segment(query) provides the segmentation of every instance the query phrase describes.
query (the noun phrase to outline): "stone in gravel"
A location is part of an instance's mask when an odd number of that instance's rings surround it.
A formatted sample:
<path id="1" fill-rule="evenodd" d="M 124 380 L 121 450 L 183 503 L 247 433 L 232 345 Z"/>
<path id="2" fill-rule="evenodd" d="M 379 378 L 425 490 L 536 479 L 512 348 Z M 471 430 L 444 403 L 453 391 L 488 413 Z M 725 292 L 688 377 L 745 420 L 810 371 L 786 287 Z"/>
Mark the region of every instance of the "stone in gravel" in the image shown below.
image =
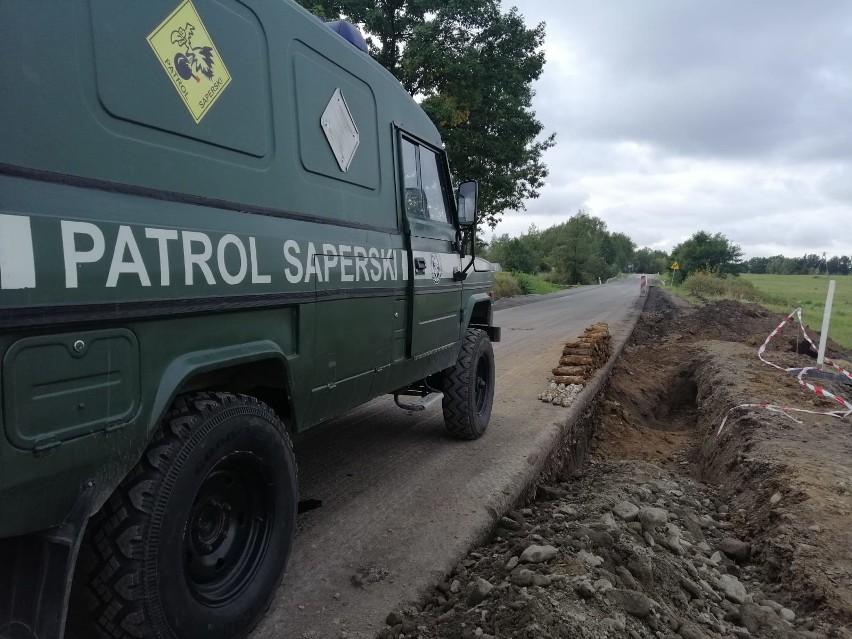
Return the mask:
<path id="1" fill-rule="evenodd" d="M 795 612 L 788 608 L 785 607 L 778 611 L 778 615 L 785 621 L 791 623 L 795 621 L 796 617 Z"/>
<path id="2" fill-rule="evenodd" d="M 701 598 L 703 592 L 700 586 L 694 582 L 690 580 L 685 578 L 680 578 L 680 584 L 683 589 L 690 594 L 693 599 Z"/>
<path id="3" fill-rule="evenodd" d="M 742 617 L 741 624 L 751 632 L 756 633 L 765 627 L 774 629 L 779 623 L 778 617 L 772 610 L 767 607 L 761 607 L 754 604 L 746 604 L 741 607 L 741 613 Z"/>
<path id="4" fill-rule="evenodd" d="M 717 551 L 713 553 L 709 559 L 709 561 L 715 565 L 718 565 L 722 563 L 722 557 L 721 552 Z"/>
<path id="5" fill-rule="evenodd" d="M 600 556 L 594 555 L 583 550 L 581 550 L 576 555 L 577 559 L 586 565 L 593 568 L 601 565 L 604 561 Z"/>
<path id="6" fill-rule="evenodd" d="M 597 593 L 606 594 L 610 590 L 614 588 L 613 584 L 609 580 L 605 579 L 598 579 L 593 585 Z"/>
<path id="7" fill-rule="evenodd" d="M 700 544 L 705 542 L 705 537 L 702 529 L 697 519 L 692 516 L 687 516 L 684 522 L 685 527 L 693 537 L 696 542 Z"/>
<path id="8" fill-rule="evenodd" d="M 564 489 L 551 486 L 543 485 L 538 487 L 537 492 L 537 497 L 542 500 L 550 501 L 562 498 L 568 495 L 568 491 Z"/>
<path id="9" fill-rule="evenodd" d="M 590 582 L 586 581 L 581 581 L 575 585 L 575 590 L 578 596 L 584 599 L 589 599 L 595 596 L 596 592 L 593 586 Z"/>
<path id="10" fill-rule="evenodd" d="M 719 580 L 722 591 L 727 599 L 735 603 L 741 604 L 745 602 L 748 596 L 746 589 L 740 581 L 735 577 L 731 575 L 722 575 Z"/>
<path id="11" fill-rule="evenodd" d="M 516 556 L 512 556 L 506 564 L 505 567 L 507 571 L 511 571 L 517 566 L 519 562 L 519 558 Z"/>
<path id="12" fill-rule="evenodd" d="M 569 505 L 566 505 L 558 507 L 553 512 L 564 515 L 567 517 L 575 517 L 578 515 L 578 511 L 576 507 Z"/>
<path id="13" fill-rule="evenodd" d="M 468 596 L 467 602 L 469 606 L 476 606 L 486 599 L 494 587 L 490 582 L 482 578 L 479 578 L 474 582 L 473 587 Z"/>
<path id="14" fill-rule="evenodd" d="M 782 499 L 783 497 L 781 493 L 777 492 L 775 493 L 774 493 L 770 499 L 770 504 L 774 505 L 778 504 Z"/>
<path id="15" fill-rule="evenodd" d="M 621 582 L 627 589 L 633 590 L 637 590 L 641 587 L 639 584 L 630 572 L 624 566 L 619 566 L 615 568 L 615 572 Z"/>
<path id="16" fill-rule="evenodd" d="M 457 594 L 461 592 L 461 584 L 459 580 L 453 580 L 450 587 L 450 592 L 454 594 Z"/>
<path id="17" fill-rule="evenodd" d="M 532 585 L 535 573 L 526 569 L 522 569 L 517 572 L 512 574 L 510 577 L 510 581 L 516 585 L 523 587 Z"/>
<path id="18" fill-rule="evenodd" d="M 499 526 L 508 530 L 513 531 L 517 531 L 521 529 L 522 525 L 518 522 L 508 517 L 502 517 L 499 523 Z"/>
<path id="19" fill-rule="evenodd" d="M 548 575 L 545 575 L 534 573 L 532 579 L 532 585 L 542 587 L 547 587 L 551 585 L 552 578 Z"/>
<path id="20" fill-rule="evenodd" d="M 396 611 L 391 611 L 387 616 L 385 621 L 387 625 L 393 627 L 393 626 L 402 625 L 403 619 L 401 615 Z"/>
<path id="21" fill-rule="evenodd" d="M 640 510 L 636 505 L 629 501 L 625 500 L 617 504 L 612 511 L 616 516 L 625 521 L 629 522 L 636 521 L 638 518 Z"/>
<path id="22" fill-rule="evenodd" d="M 638 519 L 645 530 L 649 531 L 668 523 L 668 516 L 666 511 L 661 508 L 651 507 L 641 508 L 638 514 Z"/>
<path id="23" fill-rule="evenodd" d="M 644 586 L 648 590 L 654 590 L 654 579 L 651 567 L 646 563 L 637 557 L 633 557 L 627 564 L 627 568 L 636 580 Z"/>
<path id="24" fill-rule="evenodd" d="M 647 545 L 652 548 L 656 545 L 656 543 L 653 537 L 648 531 L 644 532 L 643 537 Z"/>
<path id="25" fill-rule="evenodd" d="M 606 512 L 600 517 L 601 524 L 609 530 L 617 529 L 619 524 L 618 524 L 613 516 L 611 512 Z"/>
<path id="26" fill-rule="evenodd" d="M 624 632 L 626 629 L 626 622 L 625 618 L 621 615 L 615 615 L 614 618 L 607 618 L 603 619 L 602 624 L 617 632 Z"/>
<path id="27" fill-rule="evenodd" d="M 533 544 L 524 550 L 519 559 L 520 563 L 533 563 L 537 564 L 546 562 L 557 556 L 557 549 L 554 547 L 549 545 L 541 546 Z"/>
<path id="28" fill-rule="evenodd" d="M 611 548 L 615 543 L 613 538 L 608 532 L 590 530 L 588 536 L 593 547 L 598 548 Z"/>
<path id="29" fill-rule="evenodd" d="M 707 595 L 710 600 L 714 601 L 719 601 L 723 599 L 710 585 L 707 581 L 703 580 L 703 579 L 699 581 L 699 584 Z"/>
<path id="30" fill-rule="evenodd" d="M 746 562 L 749 558 L 751 551 L 751 545 L 748 543 L 735 538 L 725 538 L 720 542 L 719 547 L 729 558 L 739 563 Z"/>
<path id="31" fill-rule="evenodd" d="M 636 591 L 620 589 L 613 589 L 607 592 L 608 599 L 617 605 L 623 608 L 627 613 L 639 618 L 645 618 L 651 613 L 651 600 L 643 594 Z"/>
<path id="32" fill-rule="evenodd" d="M 674 535 L 669 535 L 667 536 L 661 536 L 654 539 L 659 543 L 659 545 L 676 555 L 683 555 L 683 546 L 680 538 Z"/>

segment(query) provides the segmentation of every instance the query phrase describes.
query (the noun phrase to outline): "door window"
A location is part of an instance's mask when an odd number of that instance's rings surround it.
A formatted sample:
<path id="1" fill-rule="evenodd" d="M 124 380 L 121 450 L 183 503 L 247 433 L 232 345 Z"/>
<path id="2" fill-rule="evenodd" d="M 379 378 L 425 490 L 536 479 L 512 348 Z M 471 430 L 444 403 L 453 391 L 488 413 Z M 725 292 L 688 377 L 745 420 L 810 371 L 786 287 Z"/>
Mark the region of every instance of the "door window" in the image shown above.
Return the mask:
<path id="1" fill-rule="evenodd" d="M 446 223 L 450 222 L 448 207 L 447 188 L 439 166 L 440 156 L 430 149 L 406 139 L 402 139 L 402 154 L 405 210 L 408 217 Z"/>
<path id="2" fill-rule="evenodd" d="M 428 218 L 434 221 L 449 223 L 446 193 L 438 166 L 438 155 L 432 151 L 420 146 L 420 162 L 422 189 L 425 195 Z"/>

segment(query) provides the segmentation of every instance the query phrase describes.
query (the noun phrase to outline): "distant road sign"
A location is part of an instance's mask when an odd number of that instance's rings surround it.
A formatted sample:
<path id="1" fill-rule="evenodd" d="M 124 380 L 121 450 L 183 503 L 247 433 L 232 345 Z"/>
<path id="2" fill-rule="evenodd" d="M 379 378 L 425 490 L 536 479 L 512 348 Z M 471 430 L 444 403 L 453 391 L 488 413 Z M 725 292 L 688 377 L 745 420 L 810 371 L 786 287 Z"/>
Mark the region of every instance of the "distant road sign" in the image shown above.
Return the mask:
<path id="1" fill-rule="evenodd" d="M 677 261 L 676 261 L 671 265 L 670 269 L 673 270 L 679 270 L 679 266 Z"/>

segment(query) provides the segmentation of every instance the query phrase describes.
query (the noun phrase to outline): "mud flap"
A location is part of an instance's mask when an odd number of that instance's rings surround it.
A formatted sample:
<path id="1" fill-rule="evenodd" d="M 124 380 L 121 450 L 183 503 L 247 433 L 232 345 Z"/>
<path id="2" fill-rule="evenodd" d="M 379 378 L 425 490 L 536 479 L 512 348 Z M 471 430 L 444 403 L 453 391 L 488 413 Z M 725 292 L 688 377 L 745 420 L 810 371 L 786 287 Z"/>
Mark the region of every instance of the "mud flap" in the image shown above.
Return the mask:
<path id="1" fill-rule="evenodd" d="M 94 484 L 90 483 L 60 526 L 36 533 L 0 540 L 0 563 L 5 573 L 0 581 L 0 639 L 62 639 L 75 563 L 95 495 Z"/>

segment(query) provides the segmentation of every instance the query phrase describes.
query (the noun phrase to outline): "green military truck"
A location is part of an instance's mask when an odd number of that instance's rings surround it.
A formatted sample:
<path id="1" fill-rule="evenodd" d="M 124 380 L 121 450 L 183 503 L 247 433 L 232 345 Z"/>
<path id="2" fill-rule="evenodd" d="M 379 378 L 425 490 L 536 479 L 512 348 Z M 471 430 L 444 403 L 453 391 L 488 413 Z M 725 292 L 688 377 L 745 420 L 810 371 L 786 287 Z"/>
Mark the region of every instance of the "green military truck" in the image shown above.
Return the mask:
<path id="1" fill-rule="evenodd" d="M 363 38 L 347 23 L 325 24 L 288 0 L 7 0 L 0 2 L 0 462 L 0 638 L 228 639 L 248 635 L 271 601 L 289 555 L 298 503 L 292 436 L 379 395 L 392 393 L 403 408 L 419 410 L 441 401 L 448 432 L 466 440 L 481 436 L 490 420 L 494 383 L 491 268 L 472 254 L 477 184 L 461 183 L 454 195 L 446 155 L 436 128 L 395 79 L 366 55 Z"/>

